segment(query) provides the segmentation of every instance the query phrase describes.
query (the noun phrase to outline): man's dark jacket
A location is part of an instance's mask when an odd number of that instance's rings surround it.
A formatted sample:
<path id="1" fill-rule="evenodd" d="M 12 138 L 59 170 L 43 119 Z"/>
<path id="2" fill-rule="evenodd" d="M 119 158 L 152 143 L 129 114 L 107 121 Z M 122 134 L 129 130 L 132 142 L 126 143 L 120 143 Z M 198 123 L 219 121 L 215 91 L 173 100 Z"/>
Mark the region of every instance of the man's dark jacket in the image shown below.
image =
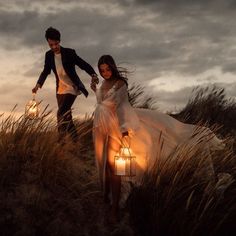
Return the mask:
<path id="1" fill-rule="evenodd" d="M 96 74 L 94 70 L 90 65 L 77 55 L 74 49 L 66 48 L 61 47 L 61 54 L 62 64 L 66 73 L 69 77 L 73 83 L 86 97 L 88 96 L 88 92 L 77 74 L 75 69 L 75 65 L 79 66 L 82 70 L 86 71 L 89 75 Z M 37 83 L 42 87 L 47 77 L 51 72 L 52 69 L 54 73 L 56 78 L 56 91 L 58 91 L 59 78 L 56 70 L 54 56 L 54 51 L 50 50 L 46 52 L 45 57 L 45 63 L 44 68 L 38 79 Z"/>

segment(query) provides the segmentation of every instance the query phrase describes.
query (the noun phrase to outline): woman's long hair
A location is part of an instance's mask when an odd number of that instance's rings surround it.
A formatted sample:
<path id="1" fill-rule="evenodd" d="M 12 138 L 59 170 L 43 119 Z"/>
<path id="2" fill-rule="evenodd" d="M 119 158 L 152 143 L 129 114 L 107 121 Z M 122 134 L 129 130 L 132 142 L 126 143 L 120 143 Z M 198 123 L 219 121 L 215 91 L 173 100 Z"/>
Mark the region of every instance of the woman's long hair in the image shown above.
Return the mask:
<path id="1" fill-rule="evenodd" d="M 100 65 L 103 64 L 107 64 L 110 68 L 112 72 L 112 77 L 119 79 L 120 79 L 124 80 L 126 84 L 128 84 L 127 82 L 128 78 L 127 77 L 128 72 L 127 69 L 121 67 L 117 67 L 117 66 L 112 56 L 110 55 L 104 55 L 100 57 L 98 61 L 98 69 L 101 75 L 100 69 Z"/>

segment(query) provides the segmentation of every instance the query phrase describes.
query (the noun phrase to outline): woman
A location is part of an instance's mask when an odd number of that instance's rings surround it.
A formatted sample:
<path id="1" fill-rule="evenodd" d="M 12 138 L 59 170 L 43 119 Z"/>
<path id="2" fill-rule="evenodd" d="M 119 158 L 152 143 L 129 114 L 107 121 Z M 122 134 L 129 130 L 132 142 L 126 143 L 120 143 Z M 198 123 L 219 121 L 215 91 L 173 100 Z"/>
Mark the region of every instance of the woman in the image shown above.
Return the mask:
<path id="1" fill-rule="evenodd" d="M 96 84 L 91 84 L 91 88 L 96 92 L 97 100 L 97 104 L 94 115 L 94 127 L 93 132 L 96 160 L 100 178 L 104 194 L 104 200 L 109 203 L 109 195 L 111 192 L 111 203 L 110 220 L 116 223 L 118 213 L 121 188 L 121 177 L 115 174 L 114 161 L 114 157 L 120 149 L 123 143 L 124 139 L 128 142 L 136 158 L 137 165 L 136 170 L 136 175 L 133 179 L 134 182 L 139 183 L 145 171 L 153 166 L 157 159 L 164 160 L 168 157 L 170 153 L 174 151 L 177 146 L 190 138 L 195 136 L 195 140 L 192 138 L 193 142 L 207 136 L 209 146 L 206 148 L 217 148 L 222 147 L 222 142 L 207 128 L 182 123 L 168 115 L 153 110 L 133 108 L 130 104 L 128 99 L 127 84 L 127 79 L 124 75 L 124 71 L 118 69 L 114 60 L 110 55 L 103 55 L 98 62 L 98 67 L 100 74 L 104 80 L 99 89 L 96 88 Z M 161 146 L 161 155 L 157 155 Z M 196 136 L 196 131 L 201 134 Z"/>

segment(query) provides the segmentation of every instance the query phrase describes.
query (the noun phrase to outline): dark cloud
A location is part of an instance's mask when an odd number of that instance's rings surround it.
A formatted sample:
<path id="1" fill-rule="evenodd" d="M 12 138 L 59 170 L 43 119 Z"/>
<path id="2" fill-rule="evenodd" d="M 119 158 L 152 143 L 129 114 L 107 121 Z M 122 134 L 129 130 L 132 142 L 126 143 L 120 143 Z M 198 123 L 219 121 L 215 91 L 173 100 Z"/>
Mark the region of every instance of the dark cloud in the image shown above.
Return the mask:
<path id="1" fill-rule="evenodd" d="M 193 98 L 194 94 L 194 89 L 198 86 L 187 86 L 189 87 L 184 87 L 178 90 L 170 92 L 170 91 L 161 90 L 150 88 L 147 89 L 148 92 L 152 94 L 156 99 L 157 103 L 157 107 L 161 110 L 169 112 L 177 112 L 181 110 L 184 106 L 186 106 L 189 99 Z M 203 84 L 202 83 L 201 87 L 204 88 L 208 87 L 211 88 L 215 87 L 220 89 L 221 88 L 225 88 L 225 91 L 226 97 L 234 99 L 236 102 L 236 82 L 232 83 L 212 83 L 207 82 Z"/>
<path id="2" fill-rule="evenodd" d="M 89 7 L 85 9 L 76 3 L 76 1 L 68 3 L 68 6 L 74 4 L 73 8 L 60 7 L 60 3 L 65 5 L 66 1 L 55 1 L 55 11 L 52 10 L 54 5 L 50 5 L 50 11 L 43 11 L 35 7 L 30 10 L 18 11 L 16 9 L 11 11 L 1 10 L 0 34 L 6 39 L 11 39 L 19 45 L 27 48 L 39 46 L 45 43 L 44 34 L 46 28 L 51 25 L 58 28 L 62 34 L 62 43 L 66 46 L 75 48 L 86 59 L 95 66 L 98 57 L 102 54 L 107 52 L 115 55 L 118 60 L 132 61 L 139 66 L 146 65 L 152 65 L 160 71 L 164 72 L 170 70 L 188 74 L 198 74 L 217 66 L 222 67 L 225 73 L 228 69 L 234 73 L 234 70 L 223 64 L 229 64 L 227 58 L 229 49 L 233 43 L 231 39 L 236 35 L 236 31 L 235 22 L 231 20 L 232 15 L 223 11 L 225 8 L 221 8 L 223 13 L 220 15 L 212 10 L 219 8 L 221 5 L 225 7 L 230 6 L 222 1 L 132 1 L 119 1 L 120 6 L 113 2 L 113 3 L 121 13 L 112 15 L 105 11 L 90 11 Z M 16 49 L 9 40 L 3 44 L 8 49 Z M 181 6 L 188 8 L 191 14 L 182 14 Z M 168 14 L 168 10 L 172 12 L 172 7 L 178 14 Z M 105 10 L 109 1 L 103 1 Z M 151 6 L 151 7 L 144 11 L 144 6 Z M 195 7 L 197 5 L 202 6 L 203 10 Z M 24 0 L 25 6 L 28 1 Z M 157 9 L 152 7 L 157 5 Z"/>
<path id="3" fill-rule="evenodd" d="M 54 26 L 62 32 L 62 46 L 75 48 L 78 54 L 92 65 L 98 73 L 96 66 L 99 57 L 103 54 L 112 54 L 119 65 L 122 61 L 129 69 L 134 70 L 134 74 L 130 76 L 132 81 L 142 83 L 154 78 L 159 78 L 166 74 L 176 74 L 193 78 L 198 74 L 198 83 L 224 80 L 214 75 L 208 75 L 201 79 L 199 75 L 217 68 L 224 73 L 236 74 L 236 52 L 235 48 L 236 24 L 235 17 L 236 1 L 210 0 L 124 0 L 117 1 L 113 0 L 100 0 L 98 4 L 96 0 L 78 1 L 54 0 L 50 1 L 44 0 L 38 1 L 22 0 L 19 5 L 19 0 L 0 2 L 0 37 L 1 49 L 5 50 L 6 55 L 10 50 L 17 53 L 21 50 L 32 51 L 31 63 L 22 68 L 21 74 L 25 76 L 30 91 L 31 87 L 36 81 L 43 66 L 44 54 L 47 49 L 44 33 L 48 26 Z M 177 92 L 159 91 L 160 99 L 164 107 L 171 107 L 171 103 L 184 104 L 190 88 L 184 88 Z M 89 88 L 89 80 L 87 75 L 78 70 L 85 84 Z M 15 93 L 16 96 L 26 99 L 21 91 Z M 48 84 L 45 86 L 54 91 L 55 84 Z M 5 97 L 6 101 L 10 101 L 11 90 L 8 97 Z M 48 96 L 49 101 L 55 104 Z M 26 86 L 21 89 L 26 90 Z"/>
<path id="4" fill-rule="evenodd" d="M 233 63 L 229 63 L 224 65 L 223 64 L 222 71 L 226 73 L 227 72 L 234 74 L 236 74 L 236 65 L 234 61 Z"/>
<path id="5" fill-rule="evenodd" d="M 40 34 L 40 22 L 43 20 L 39 18 L 41 17 L 37 11 L 31 11 L 17 12 L 15 11 L 11 12 L 3 10 L 0 13 L 1 17 L 0 26 L 1 37 L 4 37 L 5 43 L 5 45 L 10 45 L 6 48 L 8 49 L 12 48 L 10 46 L 16 42 L 21 42 L 19 43 L 18 43 L 18 47 L 24 46 L 24 44 L 29 47 L 33 45 L 36 45 L 41 43 L 42 37 Z"/>
<path id="6" fill-rule="evenodd" d="M 236 7 L 236 3 L 235 0 L 226 0 L 228 1 L 222 0 L 134 0 L 132 4 L 139 4 L 145 6 L 150 6 L 153 8 L 154 6 L 159 7 L 166 8 L 164 9 L 178 10 L 178 12 L 180 8 L 194 9 L 192 8 L 196 7 L 196 9 L 214 8 L 213 9 L 227 8 L 231 9 Z M 128 2 L 128 0 L 126 1 L 124 0 L 123 2 Z"/>

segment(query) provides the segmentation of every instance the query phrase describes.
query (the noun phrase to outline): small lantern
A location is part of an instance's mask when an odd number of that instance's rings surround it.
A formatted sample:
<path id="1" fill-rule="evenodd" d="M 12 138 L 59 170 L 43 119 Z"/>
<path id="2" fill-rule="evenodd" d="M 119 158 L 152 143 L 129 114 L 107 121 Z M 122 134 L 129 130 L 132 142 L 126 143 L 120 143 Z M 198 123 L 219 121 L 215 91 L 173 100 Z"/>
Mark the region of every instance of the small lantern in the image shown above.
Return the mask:
<path id="1" fill-rule="evenodd" d="M 29 101 L 26 105 L 25 110 L 25 116 L 30 119 L 36 119 L 39 115 L 39 104 L 35 99 L 35 93 L 33 93 L 33 99 Z"/>
<path id="2" fill-rule="evenodd" d="M 136 174 L 136 157 L 132 155 L 132 150 L 128 147 L 122 147 L 119 152 L 115 157 L 115 175 L 124 176 L 135 176 Z"/>

